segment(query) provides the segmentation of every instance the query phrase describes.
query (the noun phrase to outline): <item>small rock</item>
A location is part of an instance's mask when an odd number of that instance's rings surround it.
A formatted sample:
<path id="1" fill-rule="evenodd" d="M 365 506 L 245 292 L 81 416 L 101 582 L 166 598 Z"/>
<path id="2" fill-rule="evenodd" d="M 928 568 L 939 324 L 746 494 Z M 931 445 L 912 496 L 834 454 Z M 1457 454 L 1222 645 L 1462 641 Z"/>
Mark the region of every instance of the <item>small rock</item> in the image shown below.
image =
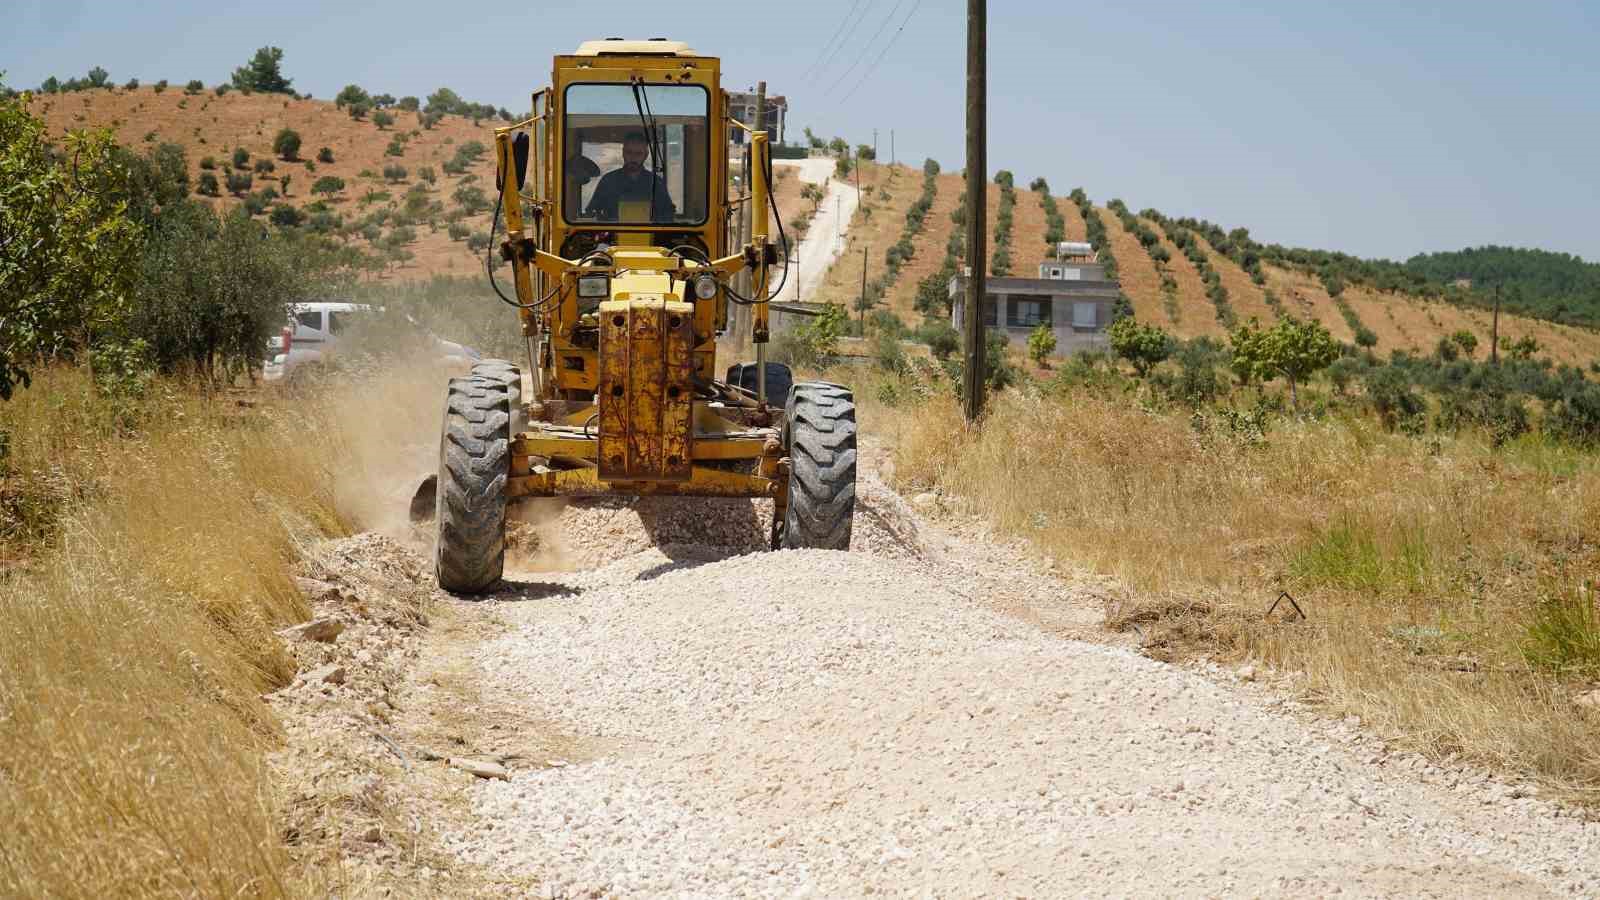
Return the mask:
<path id="1" fill-rule="evenodd" d="M 368 843 L 378 843 L 381 839 L 381 831 L 378 825 L 374 825 L 367 828 L 361 838 Z"/>
<path id="2" fill-rule="evenodd" d="M 1587 692 L 1576 697 L 1574 701 L 1576 705 L 1583 707 L 1594 709 L 1600 709 L 1600 689 Z"/>
<path id="3" fill-rule="evenodd" d="M 313 641 L 327 643 L 333 642 L 343 631 L 345 627 L 341 621 L 330 617 L 319 617 L 277 632 L 281 636 L 290 641 Z"/>
<path id="4" fill-rule="evenodd" d="M 912 500 L 913 505 L 921 509 L 927 509 L 933 507 L 937 502 L 937 496 L 930 492 L 923 492 L 914 496 Z"/>
<path id="5" fill-rule="evenodd" d="M 313 670 L 305 675 L 305 682 L 311 684 L 329 684 L 336 685 L 345 683 L 347 673 L 343 667 L 335 664 L 328 664 Z"/>
<path id="6" fill-rule="evenodd" d="M 446 761 L 449 766 L 483 779 L 492 779 L 509 780 L 510 774 L 508 770 L 500 765 L 492 762 L 467 758 L 451 758 Z"/>
<path id="7" fill-rule="evenodd" d="M 339 600 L 342 596 L 339 587 L 334 584 L 316 579 L 301 577 L 295 577 L 295 583 L 304 596 L 312 602 L 330 602 Z"/>
<path id="8" fill-rule="evenodd" d="M 1257 677 L 1257 671 L 1255 667 L 1251 665 L 1245 665 L 1235 671 L 1235 675 L 1240 681 L 1251 682 L 1255 681 Z"/>

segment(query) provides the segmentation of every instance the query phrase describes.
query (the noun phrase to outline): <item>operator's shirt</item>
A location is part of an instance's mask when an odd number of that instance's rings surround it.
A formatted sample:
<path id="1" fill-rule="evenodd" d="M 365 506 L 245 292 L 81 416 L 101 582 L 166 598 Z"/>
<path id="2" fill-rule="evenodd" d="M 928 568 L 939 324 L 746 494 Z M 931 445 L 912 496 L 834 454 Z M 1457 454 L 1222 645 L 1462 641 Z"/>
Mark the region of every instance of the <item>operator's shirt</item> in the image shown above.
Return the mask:
<path id="1" fill-rule="evenodd" d="M 654 173 L 643 169 L 636 175 L 630 176 L 625 169 L 619 168 L 603 176 L 590 200 L 587 213 L 602 221 L 616 221 L 619 216 L 619 205 L 623 202 L 646 201 L 653 201 L 652 219 L 656 222 L 670 222 L 674 214 L 672 203 L 665 187 L 655 190 L 656 181 Z"/>

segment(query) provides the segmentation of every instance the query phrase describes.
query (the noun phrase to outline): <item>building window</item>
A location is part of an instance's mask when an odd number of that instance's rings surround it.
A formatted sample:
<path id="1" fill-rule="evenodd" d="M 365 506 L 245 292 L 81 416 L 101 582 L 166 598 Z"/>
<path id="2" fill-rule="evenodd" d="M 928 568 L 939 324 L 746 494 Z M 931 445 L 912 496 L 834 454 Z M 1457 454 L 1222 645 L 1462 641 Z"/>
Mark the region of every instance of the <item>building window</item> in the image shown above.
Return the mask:
<path id="1" fill-rule="evenodd" d="M 993 327 L 998 324 L 997 306 L 998 300 L 992 296 L 985 299 L 983 306 L 984 312 L 984 325 Z"/>
<path id="2" fill-rule="evenodd" d="M 1047 298 L 1018 298 L 1012 302 L 1007 324 L 1012 327 L 1035 327 L 1041 324 L 1051 326 L 1051 301 Z"/>
<path id="3" fill-rule="evenodd" d="M 1097 322 L 1097 303 L 1079 301 L 1074 303 L 1073 312 L 1073 329 L 1091 330 L 1095 329 Z"/>

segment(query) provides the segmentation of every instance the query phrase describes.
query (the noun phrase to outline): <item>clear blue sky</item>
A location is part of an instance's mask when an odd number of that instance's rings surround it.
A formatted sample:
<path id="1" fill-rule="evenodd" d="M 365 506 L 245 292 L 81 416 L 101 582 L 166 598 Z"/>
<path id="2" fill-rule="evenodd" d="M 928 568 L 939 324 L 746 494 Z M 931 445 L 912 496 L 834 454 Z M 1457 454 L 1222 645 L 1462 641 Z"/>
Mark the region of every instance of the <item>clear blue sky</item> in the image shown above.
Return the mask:
<path id="1" fill-rule="evenodd" d="M 1010 168 L 1023 183 L 1043 174 L 1059 194 L 1081 184 L 1098 203 L 1118 195 L 1131 205 L 1249 227 L 1260 240 L 1392 257 L 1487 243 L 1545 247 L 1600 260 L 1600 3 L 1193 3 L 1088 4 L 1046 0 L 990 2 L 990 169 Z M 789 4 L 656 2 L 523 3 L 506 8 L 478 3 L 147 2 L 124 4 L 13 0 L 0 41 L 0 67 L 12 87 L 35 86 L 49 75 L 79 75 L 100 64 L 116 78 L 220 81 L 265 43 L 282 47 L 295 88 L 326 98 L 351 81 L 399 96 L 449 86 L 470 100 L 517 108 L 548 78 L 549 58 L 587 38 L 669 36 L 723 58 L 730 89 L 763 80 L 790 100 L 791 124 L 864 143 L 876 127 L 884 154 L 893 128 L 899 158 L 916 162 L 930 155 L 952 170 L 963 166 L 965 2 L 946 0 L 821 0 Z M 830 60 L 830 41 L 854 6 L 857 17 Z M 904 29 L 875 69 L 871 64 L 904 21 Z"/>

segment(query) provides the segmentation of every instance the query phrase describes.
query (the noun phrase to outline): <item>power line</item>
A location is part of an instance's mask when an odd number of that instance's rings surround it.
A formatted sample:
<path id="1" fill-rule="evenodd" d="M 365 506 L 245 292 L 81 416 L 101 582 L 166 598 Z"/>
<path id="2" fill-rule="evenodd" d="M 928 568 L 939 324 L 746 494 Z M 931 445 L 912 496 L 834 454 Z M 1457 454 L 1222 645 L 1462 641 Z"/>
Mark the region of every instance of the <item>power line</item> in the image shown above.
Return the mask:
<path id="1" fill-rule="evenodd" d="M 905 0 L 897 0 L 895 7 L 873 35 L 862 48 L 862 52 L 827 90 L 827 94 L 831 95 L 860 64 L 867 51 L 878 39 L 889 24 L 893 21 Z"/>
<path id="2" fill-rule="evenodd" d="M 831 39 L 827 43 L 826 48 L 831 51 L 827 54 L 830 59 L 837 51 L 839 46 L 838 41 L 843 34 L 852 17 L 861 6 L 863 0 L 854 0 L 854 2 Z M 819 52 L 818 57 L 806 71 L 801 78 L 802 82 L 808 80 L 813 73 L 818 74 L 826 68 L 827 63 Z"/>
<path id="3" fill-rule="evenodd" d="M 922 4 L 922 0 L 917 0 L 905 19 L 884 47 L 877 58 L 851 90 L 842 97 L 838 102 L 843 105 L 869 78 L 883 60 L 909 22 L 915 15 Z"/>

